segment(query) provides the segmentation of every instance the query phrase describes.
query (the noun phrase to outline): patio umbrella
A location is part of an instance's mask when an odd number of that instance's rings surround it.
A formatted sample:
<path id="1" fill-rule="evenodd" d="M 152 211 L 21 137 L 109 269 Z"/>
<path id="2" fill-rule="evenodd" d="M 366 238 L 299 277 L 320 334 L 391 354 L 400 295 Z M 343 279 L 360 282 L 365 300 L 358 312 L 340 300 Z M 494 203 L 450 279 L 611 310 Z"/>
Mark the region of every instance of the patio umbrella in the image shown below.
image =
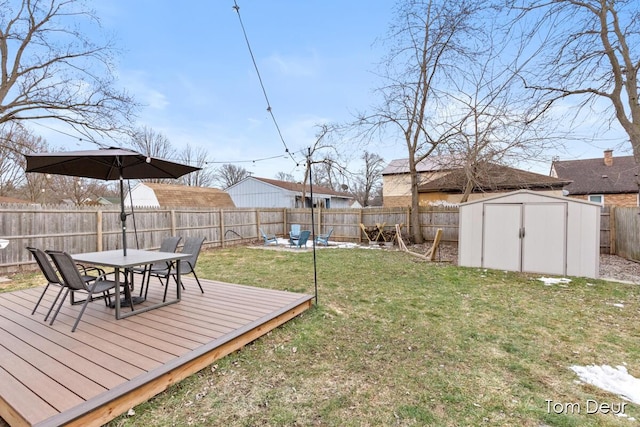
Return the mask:
<path id="1" fill-rule="evenodd" d="M 186 174 L 199 170 L 200 168 L 151 157 L 142 154 L 135 151 L 123 148 L 107 148 L 105 149 L 32 154 L 25 155 L 27 162 L 26 172 L 34 172 L 108 180 L 120 180 L 120 196 L 123 245 L 123 250 L 125 257 L 127 252 L 126 237 L 126 215 L 124 207 L 124 179 L 178 178 Z"/>

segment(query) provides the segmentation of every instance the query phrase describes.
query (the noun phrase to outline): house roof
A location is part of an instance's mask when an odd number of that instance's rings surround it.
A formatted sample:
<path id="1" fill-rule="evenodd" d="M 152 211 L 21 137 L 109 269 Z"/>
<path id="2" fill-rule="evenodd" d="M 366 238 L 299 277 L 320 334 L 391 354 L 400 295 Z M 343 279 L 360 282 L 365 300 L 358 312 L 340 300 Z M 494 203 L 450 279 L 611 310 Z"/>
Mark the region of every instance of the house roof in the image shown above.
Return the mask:
<path id="1" fill-rule="evenodd" d="M 460 167 L 462 163 L 460 160 L 450 155 L 434 155 L 424 159 L 416 165 L 417 172 L 430 172 L 443 171 L 455 169 Z M 409 161 L 408 157 L 403 159 L 397 159 L 393 160 L 383 169 L 382 174 L 383 175 L 405 174 L 409 173 Z"/>
<path id="2" fill-rule="evenodd" d="M 148 183 L 142 183 L 146 186 L 153 190 L 160 206 L 165 207 L 171 206 L 194 207 L 208 207 L 231 208 L 236 207 L 229 194 L 219 189 L 208 187 L 199 187 L 170 184 Z"/>
<path id="3" fill-rule="evenodd" d="M 482 165 L 482 171 L 479 175 L 480 179 L 473 191 L 474 193 L 482 192 L 505 191 L 525 189 L 535 190 L 552 189 L 561 189 L 566 185 L 570 183 L 570 181 L 501 165 L 490 163 Z M 465 170 L 461 168 L 452 171 L 443 177 L 428 182 L 420 186 L 418 191 L 423 193 L 436 192 L 463 193 L 467 179 Z"/>
<path id="4" fill-rule="evenodd" d="M 28 204 L 33 203 L 28 200 L 10 197 L 0 196 L 0 203 L 7 204 Z"/>
<path id="5" fill-rule="evenodd" d="M 257 180 L 276 186 L 289 191 L 302 193 L 303 189 L 307 193 L 309 193 L 311 189 L 309 185 L 304 186 L 300 183 L 284 181 L 277 180 L 257 177 L 249 177 Z M 313 185 L 314 194 L 318 194 L 320 193 L 337 197 L 348 198 L 350 199 L 354 197 L 348 193 L 342 192 L 337 191 L 327 187 L 317 185 Z"/>
<path id="6" fill-rule="evenodd" d="M 608 167 L 602 158 L 588 159 L 565 161 L 553 161 L 552 168 L 559 178 L 573 181 L 564 188 L 572 195 L 599 194 L 638 193 L 638 179 L 639 167 L 632 156 L 620 156 L 612 158 L 612 164 Z"/>

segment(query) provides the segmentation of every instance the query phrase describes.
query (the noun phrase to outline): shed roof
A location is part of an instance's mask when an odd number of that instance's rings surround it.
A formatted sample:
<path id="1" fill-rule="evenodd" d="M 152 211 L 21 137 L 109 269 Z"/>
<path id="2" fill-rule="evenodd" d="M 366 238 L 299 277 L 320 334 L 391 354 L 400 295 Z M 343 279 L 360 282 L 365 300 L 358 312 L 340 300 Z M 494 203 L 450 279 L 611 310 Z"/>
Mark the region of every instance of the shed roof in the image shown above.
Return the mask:
<path id="1" fill-rule="evenodd" d="M 485 198 L 474 200 L 459 204 L 460 208 L 470 205 L 479 204 L 484 204 L 503 201 L 501 199 L 515 198 L 521 195 L 531 195 L 538 199 L 547 199 L 551 202 L 558 201 L 569 203 L 574 203 L 588 205 L 600 210 L 601 206 L 600 204 L 581 199 L 562 196 L 557 196 L 538 192 L 526 189 L 510 192 L 497 194 L 497 195 Z"/>
<path id="2" fill-rule="evenodd" d="M 171 206 L 194 207 L 206 207 L 233 208 L 235 205 L 229 194 L 220 189 L 208 187 L 199 187 L 170 184 L 148 183 L 142 183 L 146 186 L 153 190 L 160 206 L 165 207 Z"/>
<path id="3" fill-rule="evenodd" d="M 474 189 L 474 192 L 484 192 L 505 191 L 523 189 L 540 190 L 561 189 L 566 185 L 570 183 L 570 181 L 501 165 L 490 163 L 486 163 L 481 166 L 481 171 L 479 181 Z M 426 183 L 420 186 L 418 191 L 423 193 L 434 192 L 440 192 L 459 193 L 464 192 L 467 179 L 465 169 L 456 169 L 442 177 Z"/>
<path id="4" fill-rule="evenodd" d="M 559 178 L 573 181 L 564 188 L 572 195 L 638 193 L 638 179 L 639 167 L 632 156 L 620 156 L 612 158 L 612 164 L 607 166 L 602 158 L 562 161 L 553 161 L 552 168 Z"/>

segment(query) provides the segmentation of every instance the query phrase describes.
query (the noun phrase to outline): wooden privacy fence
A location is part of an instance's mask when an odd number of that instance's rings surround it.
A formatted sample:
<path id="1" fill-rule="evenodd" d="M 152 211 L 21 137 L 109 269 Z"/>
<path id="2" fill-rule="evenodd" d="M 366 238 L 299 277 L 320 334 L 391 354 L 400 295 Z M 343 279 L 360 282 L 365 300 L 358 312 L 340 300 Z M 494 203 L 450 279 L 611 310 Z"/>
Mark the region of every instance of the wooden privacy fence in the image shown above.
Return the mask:
<path id="1" fill-rule="evenodd" d="M 640 208 L 617 207 L 610 210 L 611 230 L 611 252 L 624 258 L 640 262 Z"/>
<path id="2" fill-rule="evenodd" d="M 32 246 L 47 249 L 57 249 L 75 253 L 118 249 L 122 249 L 122 234 L 119 207 L 77 207 L 61 206 L 51 207 L 7 205 L 0 207 L 0 238 L 10 240 L 9 246 L 0 251 L 0 274 L 19 270 L 22 266 L 35 264 L 25 247 Z M 202 236 L 206 238 L 205 247 L 221 247 L 260 240 L 260 227 L 266 233 L 286 237 L 292 223 L 300 224 L 303 229 L 311 229 L 312 214 L 310 209 L 257 208 L 212 209 L 195 209 L 135 208 L 135 215 L 129 215 L 127 221 L 127 248 L 157 249 L 164 237 L 171 235 L 184 237 Z M 393 230 L 396 224 L 403 224 L 402 230 L 409 235 L 410 219 L 410 208 L 324 209 L 319 208 L 312 211 L 316 234 L 324 233 L 333 227 L 332 240 L 362 243 L 367 240 L 360 227 L 361 223 L 369 227 L 385 224 L 385 229 Z M 420 209 L 422 233 L 426 240 L 432 240 L 438 228 L 443 229 L 442 241 L 456 243 L 458 238 L 458 208 L 433 207 Z"/>
<path id="3" fill-rule="evenodd" d="M 22 266 L 35 264 L 24 247 L 33 246 L 48 249 L 61 249 L 73 253 L 119 249 L 123 246 L 119 208 L 115 207 L 41 207 L 14 205 L 0 206 L 0 238 L 10 240 L 9 247 L 0 250 L 0 274 L 19 270 Z M 303 229 L 311 229 L 312 219 L 311 209 L 257 208 L 210 209 L 189 209 L 135 208 L 135 215 L 129 215 L 127 222 L 127 244 L 128 248 L 157 249 L 164 237 L 171 235 L 186 237 L 205 236 L 205 247 L 222 247 L 260 240 L 260 227 L 266 233 L 286 237 L 292 224 L 300 224 Z M 359 224 L 371 227 L 384 224 L 384 230 L 395 230 L 395 224 L 402 224 L 402 233 L 410 237 L 410 208 L 325 209 L 319 208 L 312 213 L 316 234 L 326 233 L 333 227 L 332 240 L 362 243 L 368 241 Z M 637 208 L 603 208 L 600 229 L 601 253 L 609 253 L 640 261 L 640 216 Z M 420 211 L 422 236 L 432 242 L 438 229 L 443 229 L 441 242 L 458 243 L 458 209 L 454 207 L 422 207 Z"/>

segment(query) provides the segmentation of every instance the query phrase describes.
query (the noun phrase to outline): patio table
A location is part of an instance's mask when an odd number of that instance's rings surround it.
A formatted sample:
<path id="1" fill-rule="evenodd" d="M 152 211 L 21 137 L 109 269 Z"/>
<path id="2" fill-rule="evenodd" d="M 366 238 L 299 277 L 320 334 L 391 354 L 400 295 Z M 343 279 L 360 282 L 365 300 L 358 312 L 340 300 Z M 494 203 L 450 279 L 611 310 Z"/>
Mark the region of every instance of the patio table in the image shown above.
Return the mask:
<path id="1" fill-rule="evenodd" d="M 146 266 L 158 262 L 170 262 L 175 261 L 189 257 L 190 254 L 141 250 L 133 250 L 129 249 L 126 256 L 125 256 L 122 250 L 115 250 L 75 254 L 71 255 L 74 260 L 83 263 L 114 268 L 115 280 L 115 313 L 116 319 L 120 319 L 178 302 L 181 298 L 180 262 L 176 262 L 177 287 L 175 299 L 166 301 L 136 309 L 130 312 L 121 313 L 120 288 L 120 272 L 136 266 Z"/>

